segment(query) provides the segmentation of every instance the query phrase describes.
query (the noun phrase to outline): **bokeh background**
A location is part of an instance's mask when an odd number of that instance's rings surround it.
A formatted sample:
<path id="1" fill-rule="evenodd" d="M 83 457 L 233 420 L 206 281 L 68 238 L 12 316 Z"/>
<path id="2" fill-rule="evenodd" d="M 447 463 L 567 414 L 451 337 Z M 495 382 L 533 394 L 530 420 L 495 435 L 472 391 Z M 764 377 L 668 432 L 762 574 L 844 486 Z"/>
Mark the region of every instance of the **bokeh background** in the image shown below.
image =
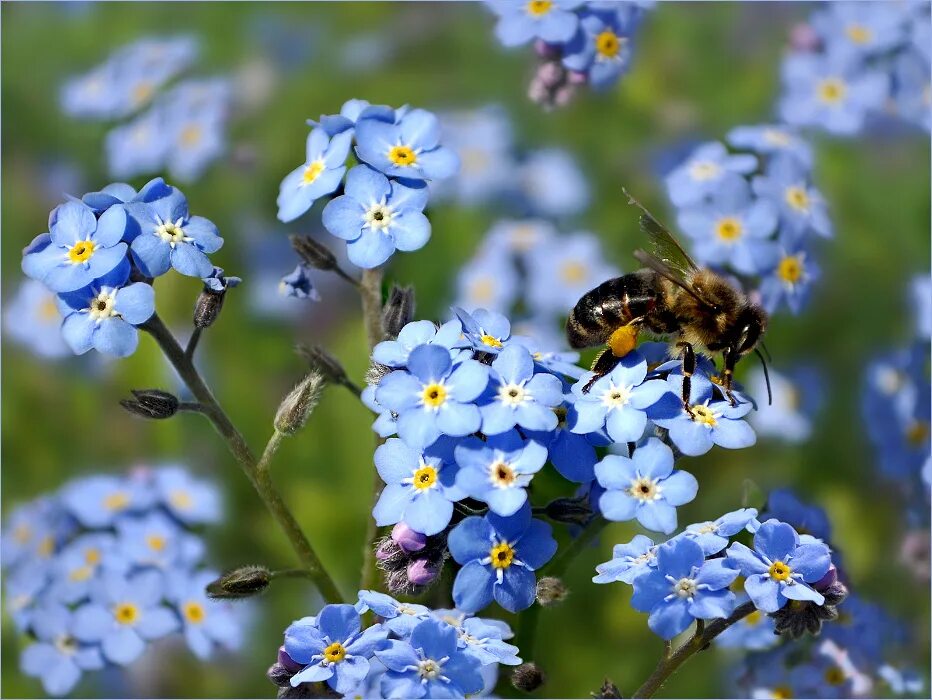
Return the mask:
<path id="1" fill-rule="evenodd" d="M 632 250 L 640 244 L 636 217 L 619 192 L 625 185 L 662 217 L 671 215 L 658 172 L 683 143 L 722 138 L 731 127 L 770 119 L 779 89 L 778 66 L 789 28 L 812 9 L 797 3 L 661 3 L 643 26 L 632 73 L 606 94 L 584 94 L 566 108 L 546 114 L 524 96 L 534 59 L 530 50 L 506 51 L 493 39 L 494 18 L 479 3 L 4 3 L 2 7 L 2 283 L 5 323 L 17 312 L 7 303 L 21 281 L 20 250 L 46 227 L 47 214 L 65 191 L 77 194 L 108 184 L 102 145 L 107 126 L 65 117 L 57 95 L 62 81 L 103 61 L 112 50 L 141 36 L 182 31 L 196 36 L 202 46 L 195 73 L 234 76 L 238 90 L 256 92 L 230 122 L 228 153 L 195 182 L 183 186 L 193 212 L 212 218 L 227 241 L 213 261 L 246 281 L 228 296 L 223 315 L 202 341 L 198 363 L 232 418 L 255 447 L 265 443 L 277 403 L 306 368 L 292 349 L 296 341 L 325 344 L 360 382 L 368 362 L 357 299 L 349 285 L 318 275 L 324 302 L 286 305 L 274 296 L 274 283 L 296 263 L 284 243 L 287 233 L 319 230 L 319 208 L 289 227 L 275 221 L 279 180 L 302 160 L 307 118 L 336 111 L 349 97 L 442 110 L 501 104 L 513 123 L 516 144 L 528 150 L 558 145 L 573 154 L 591 190 L 590 205 L 560 228 L 588 228 L 601 236 L 609 263 L 633 270 Z M 928 661 L 929 595 L 897 559 L 904 523 L 900 498 L 876 474 L 875 459 L 861 424 L 859 397 L 864 363 L 881 348 L 907 342 L 913 315 L 907 301 L 908 278 L 929 269 L 929 143 L 926 133 L 904 129 L 844 140 L 816 136 L 816 181 L 829 203 L 837 237 L 821 248 L 823 275 L 804 314 L 776 317 L 766 338 L 777 369 L 801 362 L 818 365 L 824 375 L 824 403 L 809 441 L 793 447 L 762 440 L 755 448 L 733 452 L 717 449 L 689 464 L 701 485 L 699 497 L 681 510 L 681 522 L 710 518 L 739 506 L 747 478 L 764 491 L 785 485 L 828 510 L 854 588 L 914 625 L 918 659 Z M 95 356 L 48 361 L 5 338 L 2 347 L 2 508 L 52 490 L 76 475 L 174 461 L 216 481 L 226 497 L 226 519 L 206 532 L 212 565 L 223 568 L 245 563 L 292 564 L 291 552 L 217 436 L 195 415 L 155 423 L 133 419 L 116 402 L 134 388 L 157 386 L 178 390 L 177 381 L 150 338 L 126 361 L 112 361 Z M 284 444 L 274 464 L 274 476 L 327 565 L 345 590 L 356 586 L 370 501 L 373 440 L 370 412 L 341 388 L 330 388 L 304 431 Z M 651 671 L 662 646 L 629 604 L 626 586 L 591 586 L 594 565 L 609 558 L 612 543 L 629 541 L 636 528 L 629 523 L 610 525 L 598 544 L 581 555 L 567 576 L 571 598 L 541 615 L 537 660 L 549 673 L 548 696 L 585 697 L 608 675 L 629 692 Z M 76 696 L 260 697 L 275 691 L 264 676 L 289 621 L 316 612 L 316 598 L 306 582 L 289 579 L 256 602 L 242 655 L 200 664 L 179 644 L 159 643 L 123 676 L 113 673 L 87 675 Z M 431 206 L 434 235 L 426 249 L 393 257 L 386 277 L 417 287 L 419 318 L 445 318 L 457 272 L 504 209 L 444 202 Z M 685 666 L 662 692 L 668 697 L 717 697 L 728 658 L 717 652 Z M 156 283 L 158 312 L 179 335 L 187 335 L 198 281 L 169 274 Z M 3 614 L 2 692 L 6 696 L 41 696 L 40 685 L 17 672 L 20 640 Z M 546 492 L 572 488 L 552 474 Z"/>

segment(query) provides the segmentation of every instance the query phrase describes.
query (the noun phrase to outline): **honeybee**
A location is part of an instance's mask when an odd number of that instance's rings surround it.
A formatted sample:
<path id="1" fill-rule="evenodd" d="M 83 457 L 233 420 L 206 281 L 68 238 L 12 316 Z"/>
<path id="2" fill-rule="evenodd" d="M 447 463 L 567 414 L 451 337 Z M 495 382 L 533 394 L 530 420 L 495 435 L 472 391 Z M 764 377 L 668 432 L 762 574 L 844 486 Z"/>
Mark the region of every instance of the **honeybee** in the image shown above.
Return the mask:
<path id="1" fill-rule="evenodd" d="M 605 344 L 606 348 L 592 364 L 594 376 L 582 390 L 586 394 L 598 379 L 610 373 L 620 359 L 633 350 L 641 330 L 672 341 L 682 356 L 683 378 L 682 400 L 688 415 L 693 415 L 689 401 L 692 376 L 696 369 L 696 350 L 710 354 L 721 353 L 723 360 L 721 383 L 724 394 L 733 406 L 737 404 L 732 389 L 734 368 L 739 359 L 753 351 L 758 355 L 763 365 L 769 394 L 770 388 L 766 364 L 757 347 L 767 327 L 768 316 L 761 306 L 750 301 L 746 294 L 722 276 L 695 263 L 671 233 L 642 205 L 624 191 L 630 202 L 641 210 L 640 227 L 650 238 L 650 251 L 638 250 L 633 254 L 644 267 L 635 272 L 611 279 L 588 292 L 578 301 L 567 320 L 566 332 L 569 345 L 578 349 Z"/>

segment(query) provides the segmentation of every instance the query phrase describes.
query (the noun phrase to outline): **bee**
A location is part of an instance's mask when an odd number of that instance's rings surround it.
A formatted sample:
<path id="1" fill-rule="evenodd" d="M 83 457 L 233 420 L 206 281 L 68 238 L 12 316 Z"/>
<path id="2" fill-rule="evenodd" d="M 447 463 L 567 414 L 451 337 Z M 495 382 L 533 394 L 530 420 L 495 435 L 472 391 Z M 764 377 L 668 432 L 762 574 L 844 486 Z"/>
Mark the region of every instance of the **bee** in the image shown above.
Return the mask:
<path id="1" fill-rule="evenodd" d="M 634 349 L 640 331 L 672 341 L 682 357 L 683 378 L 682 399 L 687 414 L 694 417 L 689 401 L 692 377 L 696 367 L 696 350 L 712 355 L 721 352 L 723 361 L 721 384 L 724 393 L 733 407 L 737 403 L 732 388 L 734 368 L 739 359 L 754 351 L 763 363 L 769 398 L 770 386 L 764 357 L 757 348 L 767 327 L 768 316 L 761 306 L 750 301 L 746 294 L 721 275 L 694 262 L 669 230 L 659 223 L 647 209 L 624 191 L 630 202 L 641 210 L 640 228 L 650 239 L 650 251 L 638 250 L 633 254 L 644 267 L 635 272 L 608 280 L 581 297 L 567 319 L 566 333 L 569 344 L 576 349 L 607 345 L 592 364 L 593 377 L 582 390 L 586 394 L 598 379 L 609 374 L 621 358 Z"/>

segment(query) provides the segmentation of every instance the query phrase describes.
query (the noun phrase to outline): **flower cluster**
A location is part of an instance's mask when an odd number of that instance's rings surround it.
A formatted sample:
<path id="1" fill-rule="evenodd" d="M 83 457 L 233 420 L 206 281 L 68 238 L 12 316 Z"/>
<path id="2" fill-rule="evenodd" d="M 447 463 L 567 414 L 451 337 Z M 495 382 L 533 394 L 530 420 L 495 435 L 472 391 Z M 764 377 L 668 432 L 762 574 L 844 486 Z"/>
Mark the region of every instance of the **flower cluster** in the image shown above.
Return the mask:
<path id="1" fill-rule="evenodd" d="M 105 62 L 86 73 L 68 80 L 61 90 L 61 105 L 65 113 L 78 118 L 108 121 L 134 118 L 113 128 L 106 136 L 106 151 L 109 174 L 115 178 L 129 178 L 168 170 L 173 178 L 186 182 L 192 182 L 225 151 L 225 133 L 231 105 L 232 91 L 228 80 L 223 78 L 185 80 L 160 93 L 160 89 L 190 67 L 198 54 L 197 42 L 192 37 L 182 36 L 171 38 L 146 38 L 116 50 Z"/>
<path id="2" fill-rule="evenodd" d="M 24 249 L 22 268 L 27 276 L 40 282 L 58 297 L 54 301 L 62 317 L 61 333 L 73 353 L 82 354 L 93 348 L 104 353 L 122 357 L 133 354 L 138 344 L 137 327 L 149 320 L 155 312 L 152 280 L 173 268 L 182 274 L 204 279 L 206 287 L 223 286 L 222 270 L 213 266 L 207 255 L 216 252 L 224 243 L 215 225 L 207 219 L 189 214 L 186 197 L 177 189 L 156 177 L 138 191 L 124 183 L 111 184 L 100 191 L 86 194 L 80 199 L 71 198 L 51 211 L 48 232 L 40 234 Z"/>
<path id="3" fill-rule="evenodd" d="M 850 136 L 860 133 L 873 122 L 894 116 L 926 130 L 932 129 L 932 113 L 929 102 L 930 68 L 930 9 L 927 3 L 908 0 L 904 2 L 834 2 L 819 8 L 805 25 L 797 29 L 793 45 L 782 66 L 783 92 L 778 106 L 782 119 L 795 126 L 823 129 L 833 134 Z"/>
<path id="4" fill-rule="evenodd" d="M 589 85 L 595 89 L 602 90 L 612 87 L 630 67 L 634 49 L 633 44 L 646 9 L 653 5 L 652 0 L 628 0 L 604 2 L 600 0 L 534 0 L 526 2 L 510 2 L 506 0 L 487 0 L 487 5 L 499 16 L 495 32 L 499 41 L 508 48 L 533 42 L 541 63 L 529 88 L 530 99 L 547 107 L 564 106 L 569 103 L 580 85 Z"/>
<path id="5" fill-rule="evenodd" d="M 679 227 L 694 243 L 692 251 L 696 261 L 737 276 L 748 289 L 755 288 L 763 307 L 771 314 L 786 305 L 794 315 L 799 313 L 807 301 L 812 284 L 821 274 L 810 252 L 812 238 L 830 238 L 833 232 L 825 200 L 812 184 L 812 155 L 809 146 L 790 128 L 783 125 L 738 126 L 728 134 L 727 141 L 733 150 L 718 142 L 703 143 L 665 177 L 668 194 L 676 209 Z"/>
<path id="6" fill-rule="evenodd" d="M 338 115 L 322 115 L 319 122 L 309 121 L 312 128 L 307 137 L 305 161 L 282 180 L 278 200 L 278 218 L 284 222 L 291 222 L 307 212 L 318 199 L 333 194 L 342 184 L 342 194 L 331 199 L 322 211 L 323 225 L 331 234 L 347 242 L 347 254 L 353 264 L 366 269 L 378 267 L 387 261 L 395 251 L 413 251 L 425 246 L 431 234 L 431 225 L 424 213 L 429 196 L 427 182 L 451 177 L 458 170 L 459 160 L 454 152 L 440 144 L 440 123 L 435 114 L 425 110 L 371 105 L 363 100 L 354 99 L 345 103 Z M 347 172 L 346 161 L 352 147 L 358 163 Z"/>
<path id="7" fill-rule="evenodd" d="M 499 664 L 516 665 L 521 663 L 517 647 L 505 641 L 513 636 L 509 626 L 500 620 L 476 618 L 457 610 L 432 610 L 422 605 L 403 603 L 385 594 L 365 590 L 359 591 L 357 604 L 326 605 L 317 616 L 299 619 L 288 627 L 276 663 L 268 670 L 268 678 L 287 693 L 293 689 L 313 692 L 323 684 L 344 697 L 425 698 L 441 697 L 461 698 L 494 688 Z M 361 616 L 366 613 L 374 614 L 378 621 L 363 629 Z"/>
<path id="8" fill-rule="evenodd" d="M 205 586 L 217 574 L 201 568 L 206 547 L 194 529 L 220 519 L 220 498 L 214 487 L 177 466 L 154 469 L 137 469 L 126 476 L 96 475 L 74 480 L 55 492 L 12 510 L 3 528 L 2 549 L 6 605 L 18 631 L 31 639 L 19 658 L 22 672 L 40 679 L 49 695 L 65 695 L 76 685 L 84 671 L 97 670 L 111 664 L 125 666 L 140 657 L 149 642 L 173 633 L 182 633 L 192 653 L 207 659 L 217 647 L 236 649 L 242 627 L 227 604 L 206 599 Z"/>

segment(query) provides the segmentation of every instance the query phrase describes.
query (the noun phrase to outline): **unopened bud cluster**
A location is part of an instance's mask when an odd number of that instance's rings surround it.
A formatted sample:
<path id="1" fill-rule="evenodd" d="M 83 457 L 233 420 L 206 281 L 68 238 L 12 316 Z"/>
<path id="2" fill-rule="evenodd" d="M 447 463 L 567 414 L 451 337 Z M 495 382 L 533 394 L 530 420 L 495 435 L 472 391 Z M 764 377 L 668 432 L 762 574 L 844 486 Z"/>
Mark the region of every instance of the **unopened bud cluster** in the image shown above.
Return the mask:
<path id="1" fill-rule="evenodd" d="M 446 538 L 444 534 L 428 537 L 413 530 L 402 521 L 394 526 L 390 537 L 384 538 L 378 542 L 375 553 L 378 568 L 384 572 L 387 590 L 394 594 L 406 593 L 413 594 L 424 590 L 437 580 L 447 557 Z"/>

